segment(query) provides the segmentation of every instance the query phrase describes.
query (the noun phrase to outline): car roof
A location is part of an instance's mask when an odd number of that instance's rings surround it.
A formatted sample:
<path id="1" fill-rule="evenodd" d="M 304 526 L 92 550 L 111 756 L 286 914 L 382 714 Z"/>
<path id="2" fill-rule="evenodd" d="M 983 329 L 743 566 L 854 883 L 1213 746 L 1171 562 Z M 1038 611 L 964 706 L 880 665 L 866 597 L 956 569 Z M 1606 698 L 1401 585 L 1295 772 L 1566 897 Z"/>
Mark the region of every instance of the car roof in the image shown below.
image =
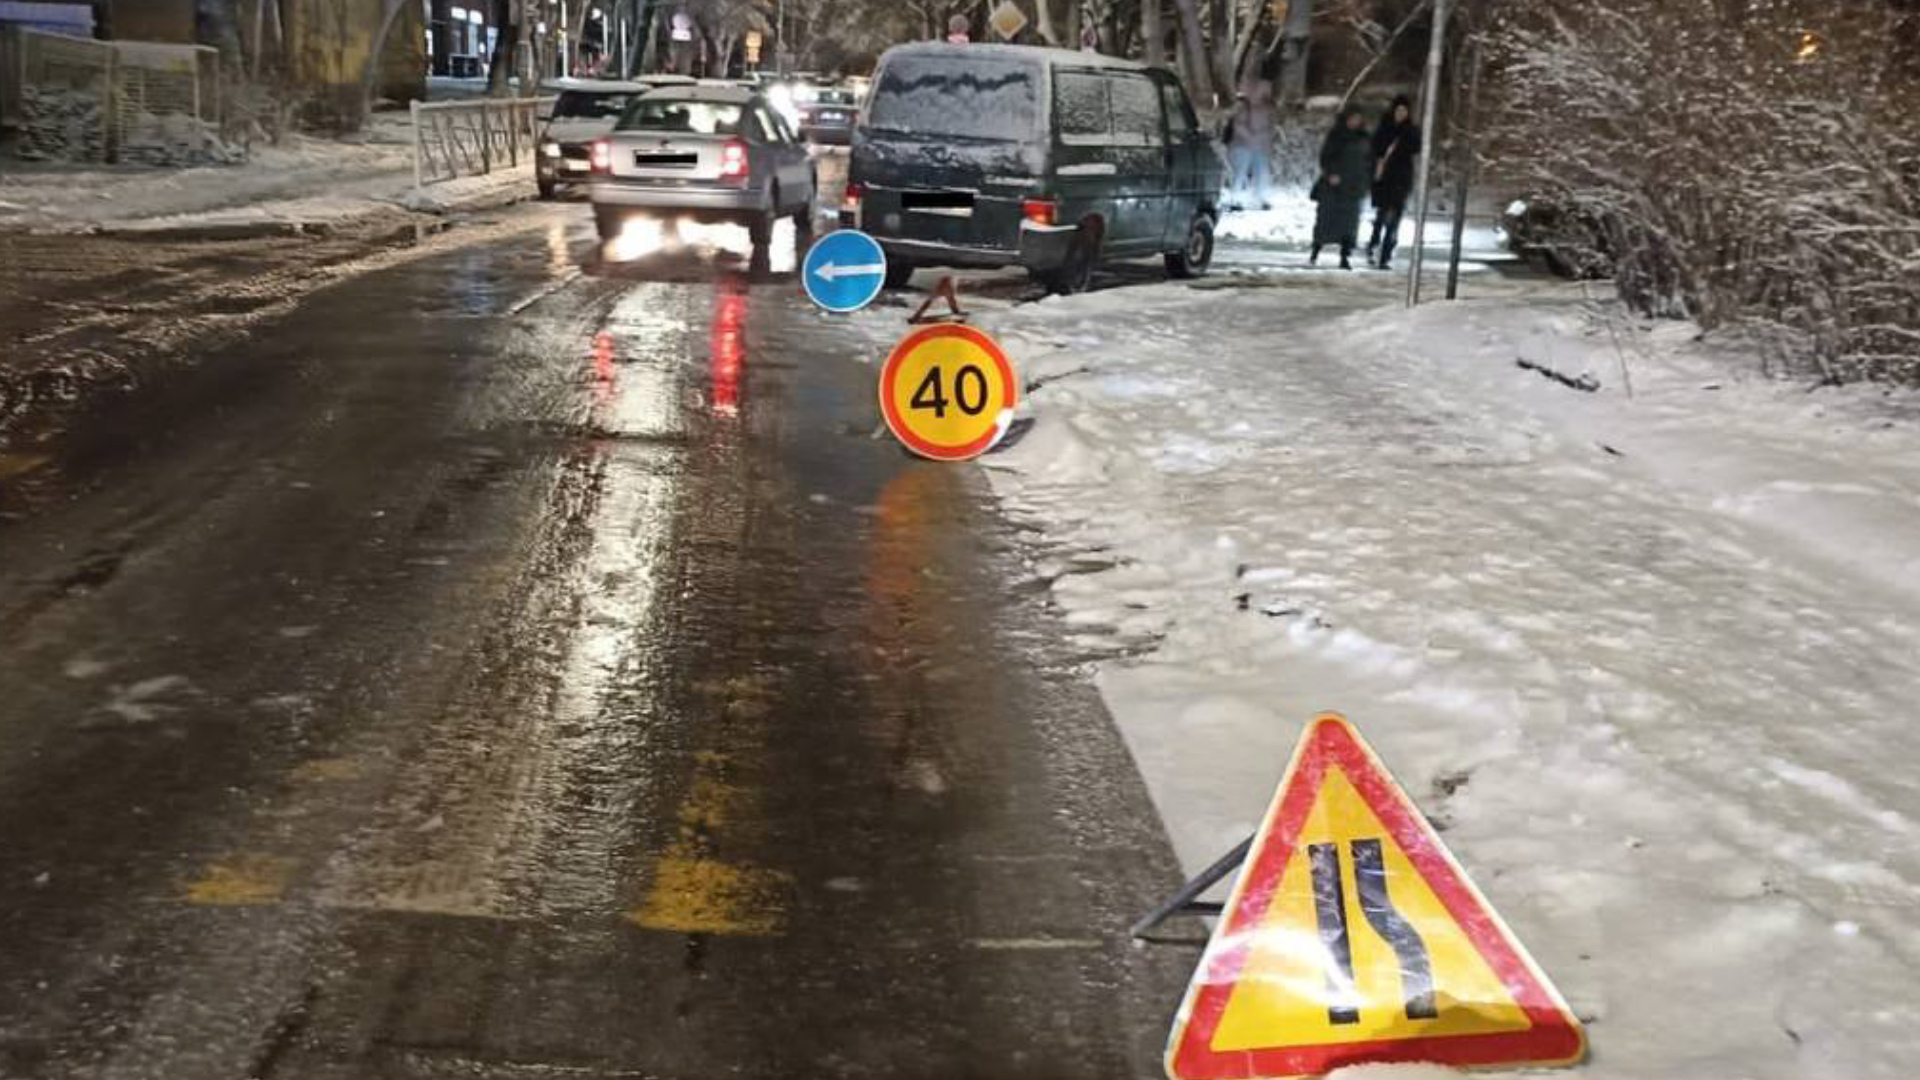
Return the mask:
<path id="1" fill-rule="evenodd" d="M 977 56 L 1064 67 L 1089 67 L 1144 72 L 1152 69 L 1142 62 L 1090 52 L 1035 46 L 992 44 L 954 44 L 943 42 L 918 42 L 894 46 L 881 56 L 880 67 L 896 57 L 954 57 Z"/>
<path id="2" fill-rule="evenodd" d="M 757 89 L 746 86 L 702 82 L 695 84 L 685 84 L 669 85 L 652 88 L 645 96 L 649 98 L 670 98 L 676 100 L 701 101 L 730 104 L 745 104 L 761 96 Z"/>
<path id="3" fill-rule="evenodd" d="M 547 81 L 542 84 L 542 89 L 562 92 L 569 91 L 589 93 L 637 93 L 648 88 L 636 82 L 610 80 L 562 78 Z"/>

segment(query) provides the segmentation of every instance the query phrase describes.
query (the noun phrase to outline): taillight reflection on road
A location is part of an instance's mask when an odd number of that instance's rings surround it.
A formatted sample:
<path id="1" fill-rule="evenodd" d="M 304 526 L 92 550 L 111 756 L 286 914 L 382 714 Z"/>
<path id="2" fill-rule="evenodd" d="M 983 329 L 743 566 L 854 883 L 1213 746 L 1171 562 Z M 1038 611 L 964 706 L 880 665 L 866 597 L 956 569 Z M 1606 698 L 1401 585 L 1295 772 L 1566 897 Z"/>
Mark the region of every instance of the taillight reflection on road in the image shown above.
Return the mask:
<path id="1" fill-rule="evenodd" d="M 747 296 L 744 286 L 736 282 L 721 282 L 718 287 L 715 311 L 710 333 L 712 404 L 717 413 L 734 414 L 738 412 L 745 357 L 745 326 L 747 307 Z"/>
<path id="2" fill-rule="evenodd" d="M 594 418 L 597 423 L 604 420 L 604 414 L 616 394 L 615 344 L 612 334 L 603 329 L 595 335 L 591 352 L 592 370 L 592 402 Z"/>

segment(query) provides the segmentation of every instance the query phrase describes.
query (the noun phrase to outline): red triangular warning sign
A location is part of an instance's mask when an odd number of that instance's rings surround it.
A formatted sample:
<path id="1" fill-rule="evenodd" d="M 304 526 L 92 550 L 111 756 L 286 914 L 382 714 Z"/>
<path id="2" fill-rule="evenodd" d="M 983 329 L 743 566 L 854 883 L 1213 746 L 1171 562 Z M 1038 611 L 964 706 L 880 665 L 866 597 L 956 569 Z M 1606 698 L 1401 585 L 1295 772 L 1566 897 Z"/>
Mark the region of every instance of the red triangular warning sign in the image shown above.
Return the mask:
<path id="1" fill-rule="evenodd" d="M 1565 1004 L 1352 725 L 1335 714 L 1317 717 L 1303 734 L 1178 1014 L 1168 1043 L 1167 1071 L 1174 1080 L 1239 1080 L 1315 1076 L 1345 1065 L 1381 1062 L 1433 1062 L 1456 1066 L 1567 1064 L 1585 1055 L 1584 1032 Z"/>

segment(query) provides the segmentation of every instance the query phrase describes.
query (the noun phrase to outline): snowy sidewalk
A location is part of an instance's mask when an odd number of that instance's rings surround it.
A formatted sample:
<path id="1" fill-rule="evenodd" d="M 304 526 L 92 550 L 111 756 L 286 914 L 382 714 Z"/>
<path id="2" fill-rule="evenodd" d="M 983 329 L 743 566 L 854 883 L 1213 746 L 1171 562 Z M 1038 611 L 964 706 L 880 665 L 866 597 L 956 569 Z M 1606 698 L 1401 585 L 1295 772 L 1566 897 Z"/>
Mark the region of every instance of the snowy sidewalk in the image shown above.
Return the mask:
<path id="1" fill-rule="evenodd" d="M 1812 392 L 1755 379 L 1697 356 L 1684 327 L 1620 327 L 1620 351 L 1571 287 L 1473 278 L 1470 302 L 1402 310 L 1399 275 L 1294 270 L 1241 289 L 1151 285 L 1026 305 L 982 318 L 1040 387 L 1029 400 L 1037 425 L 1019 446 L 985 460 L 1010 511 L 1040 527 L 1051 554 L 1035 567 L 1102 664 L 1099 680 L 1188 868 L 1203 866 L 1252 831 L 1304 721 L 1319 710 L 1341 710 L 1362 727 L 1591 1028 L 1593 1059 L 1575 1075 L 1624 1080 L 1866 1080 L 1911 1077 L 1920 1045 L 1920 663 L 1920 401 L 1863 389 Z M 1599 377 L 1605 389 L 1584 394 L 1514 366 L 1520 358 Z M 1620 392 L 1620 352 L 1632 368 L 1636 400 Z"/>
<path id="2" fill-rule="evenodd" d="M 246 164 L 183 169 L 97 168 L 0 162 L 0 228 L 48 232 L 100 231 L 155 232 L 283 227 L 324 228 L 380 212 L 401 209 L 441 212 L 486 206 L 533 197 L 532 156 L 519 168 L 432 185 L 414 192 L 409 119 L 403 114 L 379 114 L 370 125 L 365 141 L 338 141 L 291 135 L 284 146 L 257 145 Z"/>

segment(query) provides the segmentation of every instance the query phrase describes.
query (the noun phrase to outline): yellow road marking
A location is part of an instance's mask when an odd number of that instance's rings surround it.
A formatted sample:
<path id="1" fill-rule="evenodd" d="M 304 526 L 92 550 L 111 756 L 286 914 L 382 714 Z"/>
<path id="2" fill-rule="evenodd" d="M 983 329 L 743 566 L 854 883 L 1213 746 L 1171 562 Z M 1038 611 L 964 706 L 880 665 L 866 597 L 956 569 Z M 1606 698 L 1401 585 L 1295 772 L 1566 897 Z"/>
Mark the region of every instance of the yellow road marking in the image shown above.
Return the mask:
<path id="1" fill-rule="evenodd" d="M 52 459 L 47 455 L 20 453 L 0 453 L 0 481 L 24 474 L 42 466 Z"/>
<path id="2" fill-rule="evenodd" d="M 295 869 L 295 860 L 268 855 L 241 855 L 225 861 L 210 863 L 200 877 L 185 886 L 184 898 L 187 903 L 214 906 L 250 906 L 277 903 L 282 897 Z"/>
<path id="3" fill-rule="evenodd" d="M 639 908 L 629 914 L 629 920 L 646 929 L 751 936 L 776 935 L 784 921 L 786 895 L 793 881 L 789 875 L 768 869 L 728 864 L 698 854 L 685 845 L 677 844 L 657 862 L 648 893 Z"/>
<path id="4" fill-rule="evenodd" d="M 720 860 L 715 854 L 724 833 L 742 827 L 747 793 L 731 779 L 734 769 L 728 755 L 710 750 L 693 754 L 694 770 L 677 814 L 678 836 L 657 861 L 641 904 L 626 917 L 642 928 L 680 932 L 751 936 L 775 935 L 782 929 L 793 878 L 781 871 Z"/>

